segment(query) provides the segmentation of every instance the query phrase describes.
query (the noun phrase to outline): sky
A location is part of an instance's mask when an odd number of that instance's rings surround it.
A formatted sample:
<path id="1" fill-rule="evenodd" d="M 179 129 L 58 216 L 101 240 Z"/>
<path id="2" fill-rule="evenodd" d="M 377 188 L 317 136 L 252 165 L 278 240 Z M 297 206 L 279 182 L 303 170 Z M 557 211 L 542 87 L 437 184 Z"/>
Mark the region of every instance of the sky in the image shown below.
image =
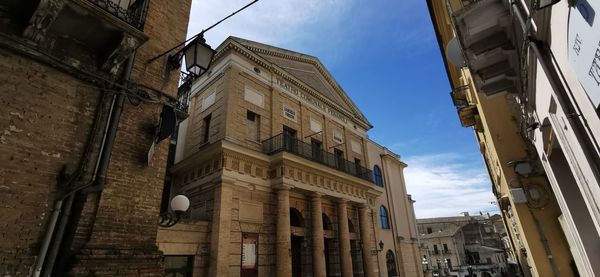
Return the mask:
<path id="1" fill-rule="evenodd" d="M 474 214 L 498 211 L 491 190 L 491 185 L 472 128 L 462 128 L 449 94 L 450 88 L 425 1 L 419 0 L 262 0 L 205 33 L 206 42 L 215 48 L 231 35 L 318 57 L 321 61 L 374 127 L 368 133 L 370 138 L 397 153 L 408 166 L 405 170 L 407 191 L 416 200 L 415 211 L 417 218 L 445 216 L 458 216 L 462 211 Z M 251 0 L 193 0 L 188 37 L 193 35 L 247 4 Z"/>

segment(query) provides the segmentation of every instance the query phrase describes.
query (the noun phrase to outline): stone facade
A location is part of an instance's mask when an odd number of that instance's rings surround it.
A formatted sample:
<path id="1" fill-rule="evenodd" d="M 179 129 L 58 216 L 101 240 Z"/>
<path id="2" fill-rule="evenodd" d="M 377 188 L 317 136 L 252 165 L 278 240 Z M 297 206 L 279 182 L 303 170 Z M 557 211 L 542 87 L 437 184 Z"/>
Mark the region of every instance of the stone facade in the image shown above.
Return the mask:
<path id="1" fill-rule="evenodd" d="M 406 191 L 402 171 L 405 166 L 395 154 L 369 140 L 365 134 L 371 125 L 317 59 L 310 56 L 230 36 L 219 48 L 210 71 L 194 82 L 191 91 L 190 116 L 179 127 L 171 195 L 184 194 L 190 198 L 191 206 L 185 225 L 210 224 L 210 235 L 197 243 L 211 250 L 208 269 L 193 270 L 196 276 L 240 276 L 381 276 L 390 274 L 400 276 L 421 276 L 413 203 Z M 168 256 L 187 255 L 198 261 L 185 247 L 179 248 L 173 244 L 159 243 L 159 248 Z M 375 185 L 371 169 L 377 166 L 384 169 L 380 174 L 381 186 Z M 386 205 L 388 222 L 382 231 L 380 205 Z M 178 232 L 171 230 L 159 230 L 159 237 L 163 237 L 162 232 Z M 386 263 L 387 252 L 393 257 Z"/>
<path id="2" fill-rule="evenodd" d="M 91 1 L 64 1 L 23 1 L 0 4 L 2 12 L 0 55 L 0 100 L 3 106 L 0 116 L 0 159 L 2 165 L 0 171 L 0 276 L 22 276 L 41 273 L 63 276 L 69 272 L 74 275 L 137 275 L 162 276 L 162 255 L 156 246 L 157 222 L 166 163 L 167 143 L 159 143 L 148 166 L 145 158 L 153 138 L 152 127 L 157 124 L 163 103 L 175 103 L 178 74 L 175 70 L 168 77 L 163 74 L 164 59 L 148 65 L 147 60 L 185 39 L 191 1 L 181 1 L 176 5 L 161 1 L 137 1 L 125 9 L 140 11 L 141 18 L 124 18 L 105 10 Z M 127 93 L 130 101 L 125 101 L 119 121 L 105 181 L 101 182 L 95 174 L 103 142 L 103 134 L 107 127 L 111 104 L 116 98 L 117 92 Z M 46 255 L 40 256 L 48 229 L 54 230 L 49 250 Z M 64 230 L 56 259 L 49 261 L 60 228 Z M 56 225 L 51 224 L 57 199 L 65 199 Z M 128 81 L 124 82 L 127 60 L 135 52 L 135 56 Z M 33 27 L 45 29 L 30 34 Z M 44 259 L 39 270 L 33 266 Z M 93 40 L 83 34 L 96 34 Z"/>

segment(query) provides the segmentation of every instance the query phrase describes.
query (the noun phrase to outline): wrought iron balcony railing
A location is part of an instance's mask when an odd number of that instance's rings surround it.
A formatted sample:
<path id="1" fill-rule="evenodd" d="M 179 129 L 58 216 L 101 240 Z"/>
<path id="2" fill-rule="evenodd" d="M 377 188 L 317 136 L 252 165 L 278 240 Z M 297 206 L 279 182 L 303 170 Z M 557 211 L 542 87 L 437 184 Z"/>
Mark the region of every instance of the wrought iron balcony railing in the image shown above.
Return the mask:
<path id="1" fill-rule="evenodd" d="M 182 112 L 187 113 L 189 108 L 189 99 L 194 78 L 190 75 L 184 74 L 182 73 L 180 77 L 180 84 L 178 88 L 177 98 L 178 100 L 177 105 L 177 109 Z"/>
<path id="2" fill-rule="evenodd" d="M 146 16 L 148 5 L 149 0 L 87 0 L 92 3 L 129 24 L 139 30 L 143 30 L 143 28 Z"/>
<path id="3" fill-rule="evenodd" d="M 469 105 L 469 100 L 468 102 L 467 94 L 469 91 L 469 85 L 465 85 L 463 86 L 457 87 L 452 91 L 450 93 L 454 106 L 458 109 L 462 108 L 468 105 Z"/>
<path id="4" fill-rule="evenodd" d="M 263 152 L 270 155 L 283 151 L 289 152 L 318 163 L 368 181 L 373 183 L 373 175 L 371 170 L 353 162 L 347 160 L 340 156 L 337 156 L 312 145 L 282 133 L 262 142 Z"/>

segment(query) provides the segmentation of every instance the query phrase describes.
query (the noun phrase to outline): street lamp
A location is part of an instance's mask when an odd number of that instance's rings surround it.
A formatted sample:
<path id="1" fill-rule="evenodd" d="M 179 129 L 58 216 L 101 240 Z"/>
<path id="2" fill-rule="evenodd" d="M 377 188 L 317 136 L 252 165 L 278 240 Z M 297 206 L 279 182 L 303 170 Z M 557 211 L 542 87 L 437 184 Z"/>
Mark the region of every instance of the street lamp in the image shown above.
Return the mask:
<path id="1" fill-rule="evenodd" d="M 168 56 L 166 63 L 166 71 L 167 73 L 175 69 L 180 68 L 182 60 L 185 58 L 187 74 L 197 78 L 209 69 L 208 68 L 216 51 L 211 48 L 206 42 L 204 38 L 204 33 L 208 31 L 230 17 L 250 6 L 259 0 L 255 0 L 240 9 L 226 17 L 220 20 L 211 26 L 203 30 L 190 38 L 155 57 L 148 60 L 148 64 L 166 55 L 172 51 L 179 48 L 184 45 L 184 47 L 173 54 Z"/>
<path id="2" fill-rule="evenodd" d="M 427 258 L 423 257 L 422 260 L 423 270 L 425 276 L 429 270 L 429 262 Z"/>
<path id="3" fill-rule="evenodd" d="M 171 200 L 170 204 L 172 212 L 170 211 L 165 212 L 160 215 L 161 219 L 160 218 L 159 226 L 167 228 L 171 227 L 177 224 L 184 212 L 185 212 L 189 209 L 190 203 L 189 199 L 183 195 L 177 195 Z"/>
<path id="4" fill-rule="evenodd" d="M 379 244 L 379 248 L 378 252 L 379 252 L 383 251 L 384 247 L 384 243 L 381 239 L 379 243 L 378 246 Z"/>
<path id="5" fill-rule="evenodd" d="M 188 44 L 173 54 L 168 55 L 165 69 L 166 73 L 181 67 L 181 61 L 185 59 L 187 73 L 194 77 L 198 77 L 208 70 L 208 68 L 216 51 L 211 48 L 206 42 L 204 38 L 204 30 L 202 32 L 181 43 L 157 56 L 149 60 L 148 63 L 150 63 L 178 48 L 188 42 Z"/>

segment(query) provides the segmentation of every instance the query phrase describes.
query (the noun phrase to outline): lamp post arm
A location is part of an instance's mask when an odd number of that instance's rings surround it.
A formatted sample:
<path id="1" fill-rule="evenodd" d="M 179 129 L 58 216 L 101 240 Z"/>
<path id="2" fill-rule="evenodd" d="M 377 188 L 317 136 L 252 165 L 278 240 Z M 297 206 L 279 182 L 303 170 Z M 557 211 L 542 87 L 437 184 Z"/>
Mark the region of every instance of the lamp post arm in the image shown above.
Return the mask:
<path id="1" fill-rule="evenodd" d="M 153 58 L 148 60 L 147 64 L 151 63 L 161 57 L 162 57 L 173 50 L 177 48 L 194 39 L 200 35 L 203 35 L 204 31 L 203 31 L 199 33 L 180 43 L 159 55 Z"/>

